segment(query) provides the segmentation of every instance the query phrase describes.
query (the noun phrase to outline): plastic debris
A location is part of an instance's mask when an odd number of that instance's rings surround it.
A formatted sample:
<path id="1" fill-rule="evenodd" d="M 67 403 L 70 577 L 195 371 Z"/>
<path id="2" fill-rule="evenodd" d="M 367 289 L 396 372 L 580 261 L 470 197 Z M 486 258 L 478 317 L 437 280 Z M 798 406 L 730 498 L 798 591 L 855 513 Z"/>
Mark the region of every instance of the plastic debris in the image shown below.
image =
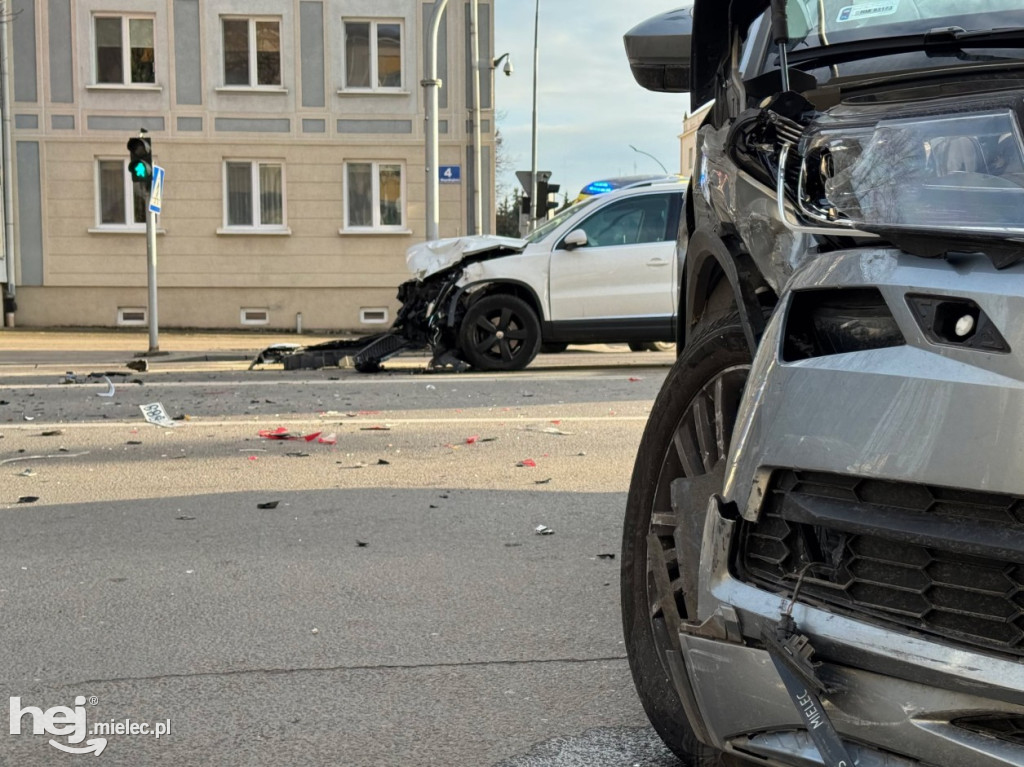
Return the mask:
<path id="1" fill-rule="evenodd" d="M 19 473 L 18 476 L 27 477 L 31 477 L 36 476 L 37 472 L 33 469 L 27 468 Z"/>
<path id="2" fill-rule="evenodd" d="M 550 477 L 545 479 L 535 481 L 534 484 L 539 485 L 545 484 L 549 484 L 552 480 Z"/>
<path id="3" fill-rule="evenodd" d="M 639 382 L 643 380 L 645 380 L 641 377 L 629 377 L 628 380 L 630 382 Z"/>
<path id="4" fill-rule="evenodd" d="M 40 436 L 48 437 L 49 436 L 58 436 L 63 434 L 63 430 L 58 429 L 43 431 Z"/>
<path id="5" fill-rule="evenodd" d="M 271 502 L 258 503 L 257 506 L 258 509 L 276 509 L 280 502 L 278 501 L 269 501 Z"/>
<path id="6" fill-rule="evenodd" d="M 474 435 L 474 436 L 467 437 L 465 441 L 466 444 L 474 444 L 479 440 L 479 436 Z"/>
<path id="7" fill-rule="evenodd" d="M 87 455 L 89 451 L 84 451 L 76 453 L 67 452 L 66 448 L 61 448 L 61 452 L 57 454 L 22 456 L 0 460 L 0 465 L 22 461 L 61 458 L 69 458 Z"/>
<path id="8" fill-rule="evenodd" d="M 161 403 L 152 403 L 139 406 L 145 418 L 148 422 L 157 426 L 168 428 L 176 427 L 177 425 L 169 416 Z"/>
<path id="9" fill-rule="evenodd" d="M 368 546 L 368 542 L 357 540 L 356 543 L 357 543 L 357 547 L 366 547 Z"/>
<path id="10" fill-rule="evenodd" d="M 182 515 L 175 518 L 178 521 L 194 521 L 197 517 L 186 515 Z"/>
<path id="11" fill-rule="evenodd" d="M 390 465 L 390 461 L 388 461 L 384 459 L 378 459 L 377 464 L 378 465 Z"/>
<path id="12" fill-rule="evenodd" d="M 77 384 L 81 382 L 76 374 L 72 371 L 66 371 L 64 378 L 59 382 L 62 384 Z"/>
<path id="13" fill-rule="evenodd" d="M 303 437 L 307 442 L 311 442 L 321 436 L 322 432 L 314 432 L 314 433 L 307 435 Z"/>
<path id="14" fill-rule="evenodd" d="M 103 379 L 106 383 L 108 387 L 106 391 L 100 392 L 96 396 L 110 398 L 115 395 L 115 387 L 109 377 L 105 376 L 104 375 Z"/>
<path id="15" fill-rule="evenodd" d="M 20 496 L 17 503 L 22 504 L 27 504 L 34 503 L 39 500 L 39 496 Z"/>
<path id="16" fill-rule="evenodd" d="M 337 443 L 336 433 L 332 433 L 325 436 L 320 436 L 317 441 L 319 444 L 334 445 Z"/>
<path id="17" fill-rule="evenodd" d="M 516 467 L 521 467 L 536 468 L 536 463 L 532 458 L 527 458 L 520 461 L 516 463 Z"/>
<path id="18" fill-rule="evenodd" d="M 319 633 L 319 629 L 315 627 L 313 629 L 312 627 L 311 633 L 314 635 L 318 635 Z"/>
<path id="19" fill-rule="evenodd" d="M 301 435 L 290 432 L 287 428 L 283 426 L 273 430 L 261 430 L 257 433 L 260 438 L 272 440 L 295 440 L 299 439 Z"/>
<path id="20" fill-rule="evenodd" d="M 126 440 L 126 445 L 140 445 L 144 443 L 140 440 L 128 440 L 127 442 Z"/>
<path id="21" fill-rule="evenodd" d="M 289 452 L 285 454 L 288 457 L 294 457 L 299 458 L 310 457 L 310 453 L 300 452 Z"/>
<path id="22" fill-rule="evenodd" d="M 597 559 L 612 560 L 616 558 L 616 553 L 597 553 Z"/>
<path id="23" fill-rule="evenodd" d="M 360 428 L 361 431 L 390 431 L 391 427 L 388 425 L 373 425 L 375 426 L 363 427 Z"/>
<path id="24" fill-rule="evenodd" d="M 149 369 L 149 364 L 147 359 L 142 358 L 130 361 L 126 363 L 126 367 L 137 372 L 147 372 Z"/>
<path id="25" fill-rule="evenodd" d="M 554 530 L 546 525 L 540 524 L 535 529 L 535 534 L 545 536 L 554 534 Z"/>

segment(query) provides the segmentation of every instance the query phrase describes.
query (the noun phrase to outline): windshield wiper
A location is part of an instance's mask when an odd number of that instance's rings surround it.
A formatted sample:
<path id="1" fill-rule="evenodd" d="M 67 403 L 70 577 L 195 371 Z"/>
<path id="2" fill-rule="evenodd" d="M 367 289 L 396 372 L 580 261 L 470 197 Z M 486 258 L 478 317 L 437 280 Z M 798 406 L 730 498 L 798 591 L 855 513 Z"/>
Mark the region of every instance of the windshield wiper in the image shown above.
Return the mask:
<path id="1" fill-rule="evenodd" d="M 926 52 L 929 56 L 957 55 L 968 49 L 1024 48 L 1024 27 L 969 31 L 956 27 L 933 29 L 923 34 L 906 35 L 894 37 L 870 39 L 840 43 L 828 46 L 791 51 L 788 56 L 789 66 L 802 68 L 832 65 L 876 56 L 918 52 Z"/>

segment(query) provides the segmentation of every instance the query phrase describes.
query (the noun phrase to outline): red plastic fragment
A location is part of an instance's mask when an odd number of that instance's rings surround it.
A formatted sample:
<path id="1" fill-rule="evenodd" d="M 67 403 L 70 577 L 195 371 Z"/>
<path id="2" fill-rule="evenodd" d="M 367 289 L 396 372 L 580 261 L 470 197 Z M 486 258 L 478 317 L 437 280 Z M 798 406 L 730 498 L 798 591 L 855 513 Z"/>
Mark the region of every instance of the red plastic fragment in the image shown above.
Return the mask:
<path id="1" fill-rule="evenodd" d="M 516 467 L 523 467 L 536 468 L 536 462 L 531 458 L 527 458 L 517 462 Z"/>

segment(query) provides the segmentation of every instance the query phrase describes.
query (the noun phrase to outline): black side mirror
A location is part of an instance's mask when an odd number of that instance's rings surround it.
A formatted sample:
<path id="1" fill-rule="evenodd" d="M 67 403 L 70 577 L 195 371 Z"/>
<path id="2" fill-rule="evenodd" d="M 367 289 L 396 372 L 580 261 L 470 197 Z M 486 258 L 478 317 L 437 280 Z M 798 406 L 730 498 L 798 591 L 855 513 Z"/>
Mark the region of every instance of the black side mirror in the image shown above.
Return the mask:
<path id="1" fill-rule="evenodd" d="M 646 89 L 657 92 L 687 93 L 691 91 L 691 52 L 693 21 L 693 7 L 685 7 L 650 18 L 639 24 L 625 34 L 624 43 L 631 70 L 636 82 Z"/>

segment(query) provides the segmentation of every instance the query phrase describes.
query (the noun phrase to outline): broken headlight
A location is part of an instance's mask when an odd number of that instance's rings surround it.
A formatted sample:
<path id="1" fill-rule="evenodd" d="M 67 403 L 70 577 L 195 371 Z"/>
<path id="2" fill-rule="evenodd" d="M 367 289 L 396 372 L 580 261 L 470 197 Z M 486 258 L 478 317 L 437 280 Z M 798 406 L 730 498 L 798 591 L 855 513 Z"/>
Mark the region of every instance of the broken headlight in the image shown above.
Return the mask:
<path id="1" fill-rule="evenodd" d="M 860 229 L 898 228 L 902 229 L 1024 236 L 1024 143 L 1014 112 L 1004 111 L 921 118 L 885 120 L 871 126 L 824 130 L 806 138 L 796 197 L 802 215 L 820 224 Z"/>

